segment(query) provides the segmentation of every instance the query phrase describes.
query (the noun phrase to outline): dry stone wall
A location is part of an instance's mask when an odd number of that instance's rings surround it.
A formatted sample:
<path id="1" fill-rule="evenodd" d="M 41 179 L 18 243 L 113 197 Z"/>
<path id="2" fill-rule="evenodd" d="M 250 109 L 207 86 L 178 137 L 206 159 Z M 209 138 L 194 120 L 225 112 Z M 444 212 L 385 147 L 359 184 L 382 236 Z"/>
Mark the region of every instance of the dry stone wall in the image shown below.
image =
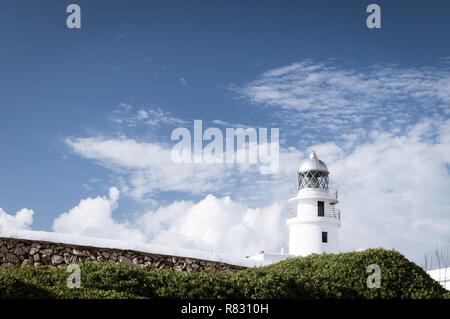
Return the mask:
<path id="1" fill-rule="evenodd" d="M 51 267 L 60 267 L 72 264 L 88 262 L 103 262 L 115 264 L 125 264 L 133 267 L 137 267 L 147 269 L 172 269 L 178 271 L 197 272 L 210 269 L 227 272 L 233 272 L 244 269 L 245 267 L 238 266 L 217 262 L 191 258 L 146 253 L 135 251 L 104 248 L 38 241 L 6 238 L 0 238 L 0 267 L 7 267 L 18 265 L 24 267 L 31 266 L 38 267 L 43 265 L 47 265 Z"/>

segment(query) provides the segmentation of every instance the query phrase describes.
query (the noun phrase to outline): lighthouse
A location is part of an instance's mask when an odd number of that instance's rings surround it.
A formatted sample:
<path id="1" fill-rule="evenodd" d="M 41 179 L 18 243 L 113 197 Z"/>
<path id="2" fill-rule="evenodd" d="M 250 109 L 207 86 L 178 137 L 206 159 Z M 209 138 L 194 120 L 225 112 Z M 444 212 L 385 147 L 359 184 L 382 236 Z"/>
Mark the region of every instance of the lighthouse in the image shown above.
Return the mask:
<path id="1" fill-rule="evenodd" d="M 329 187 L 329 172 L 325 163 L 319 159 L 313 150 L 308 159 L 304 160 L 301 164 L 297 172 L 298 178 L 298 187 L 291 192 L 289 202 L 295 205 L 294 215 L 286 221 L 289 229 L 289 255 L 298 256 L 306 256 L 310 254 L 335 253 L 338 251 L 338 230 L 341 225 L 340 212 L 336 207 L 338 203 L 338 191 Z"/>
<path id="2" fill-rule="evenodd" d="M 260 251 L 257 255 L 246 257 L 261 262 L 261 265 L 271 264 L 289 258 L 313 254 L 330 253 L 337 253 L 339 248 L 338 243 L 338 230 L 341 225 L 340 212 L 336 207 L 338 203 L 338 191 L 329 187 L 329 172 L 325 163 L 318 158 L 316 153 L 312 151 L 308 159 L 304 160 L 297 171 L 298 183 L 296 188 L 290 191 L 290 195 L 289 202 L 295 206 L 286 222 L 289 230 L 289 250 L 287 255 L 282 248 L 280 253 Z"/>

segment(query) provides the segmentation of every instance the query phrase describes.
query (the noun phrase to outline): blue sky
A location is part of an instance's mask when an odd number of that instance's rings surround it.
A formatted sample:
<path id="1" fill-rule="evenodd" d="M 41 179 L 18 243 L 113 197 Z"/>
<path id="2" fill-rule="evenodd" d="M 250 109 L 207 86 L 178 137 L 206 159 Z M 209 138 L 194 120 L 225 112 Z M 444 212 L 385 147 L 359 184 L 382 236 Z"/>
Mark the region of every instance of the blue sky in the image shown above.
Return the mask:
<path id="1" fill-rule="evenodd" d="M 344 217 L 346 208 L 350 220 L 347 233 L 357 237 L 359 227 L 365 227 L 359 209 L 370 205 L 369 213 L 374 216 L 379 209 L 389 212 L 406 211 L 398 214 L 411 223 L 411 229 L 424 236 L 418 244 L 416 236 L 397 237 L 384 233 L 384 239 L 361 237 L 361 247 L 345 247 L 354 249 L 380 245 L 397 248 L 416 257 L 434 245 L 446 243 L 448 231 L 450 202 L 439 194 L 448 193 L 448 134 L 450 78 L 449 3 L 445 1 L 377 1 L 382 11 L 382 29 L 370 30 L 365 25 L 367 1 L 197 1 L 77 1 L 82 11 L 82 29 L 70 30 L 65 25 L 67 1 L 2 1 L 0 12 L 0 147 L 0 207 L 10 215 L 25 208 L 34 210 L 32 229 L 55 231 L 54 220 L 63 213 L 79 207 L 82 199 L 106 199 L 111 187 L 120 190 L 120 199 L 110 195 L 110 216 L 114 222 L 132 230 L 143 219 L 161 215 L 182 216 L 162 210 L 181 201 L 191 210 L 203 203 L 226 207 L 239 204 L 244 215 L 251 209 L 281 212 L 287 191 L 296 181 L 295 170 L 313 140 L 331 168 L 335 162 L 336 184 L 348 192 L 342 203 Z M 158 158 L 151 147 L 171 148 L 170 134 L 176 126 L 191 127 L 194 119 L 202 119 L 205 126 L 239 125 L 280 128 L 282 154 L 281 173 L 267 176 L 236 167 L 192 168 L 172 172 L 184 177 L 171 180 L 170 166 L 165 173 L 159 161 L 139 162 L 119 154 L 149 148 L 135 154 Z M 392 155 L 408 162 L 404 165 L 379 160 L 363 169 L 388 171 L 386 178 L 399 171 L 398 167 L 437 173 L 439 190 L 424 194 L 419 181 L 416 188 L 398 183 L 372 189 L 363 185 L 375 182 L 358 171 L 358 182 L 364 192 L 375 192 L 368 203 L 354 202 L 353 174 L 348 171 L 357 161 Z M 172 218 L 163 220 L 156 228 L 140 229 L 146 241 L 156 239 L 149 232 L 171 227 Z M 411 161 L 411 156 L 425 159 L 434 153 L 432 167 Z M 190 237 L 190 231 L 183 232 L 196 248 L 203 248 L 201 239 Z M 430 201 L 437 204 L 434 214 L 423 215 L 422 207 L 430 207 Z M 403 223 L 395 217 L 384 222 L 396 229 Z M 444 229 L 421 228 L 417 225 L 443 224 Z M 282 235 L 274 245 L 274 249 L 286 241 Z M 218 239 L 217 249 L 228 250 Z M 233 204 L 219 200 L 229 195 Z M 378 219 L 380 233 L 387 231 Z M 186 226 L 177 224 L 171 234 Z M 261 240 L 251 247 L 271 243 Z M 422 200 L 411 204 L 411 195 Z M 164 233 L 159 242 L 170 242 Z M 398 181 L 409 181 L 399 173 Z M 286 232 L 282 225 L 277 231 Z"/>

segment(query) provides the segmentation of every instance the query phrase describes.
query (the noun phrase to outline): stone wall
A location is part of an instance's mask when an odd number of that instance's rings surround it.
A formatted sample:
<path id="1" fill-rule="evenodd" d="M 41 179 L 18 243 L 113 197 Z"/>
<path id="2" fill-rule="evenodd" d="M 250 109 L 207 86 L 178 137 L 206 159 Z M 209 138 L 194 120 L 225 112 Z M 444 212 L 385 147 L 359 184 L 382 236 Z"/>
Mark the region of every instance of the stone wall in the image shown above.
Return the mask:
<path id="1" fill-rule="evenodd" d="M 0 238 L 0 267 L 7 267 L 17 265 L 24 267 L 31 266 L 38 267 L 42 265 L 47 265 L 51 267 L 59 267 L 71 264 L 87 262 L 105 262 L 115 264 L 124 264 L 135 267 L 151 269 L 173 269 L 177 271 L 197 272 L 205 270 L 212 269 L 227 272 L 233 272 L 244 269 L 246 267 L 231 265 L 223 263 L 191 258 L 146 253 L 135 251 L 104 248 L 38 241 L 7 238 Z"/>

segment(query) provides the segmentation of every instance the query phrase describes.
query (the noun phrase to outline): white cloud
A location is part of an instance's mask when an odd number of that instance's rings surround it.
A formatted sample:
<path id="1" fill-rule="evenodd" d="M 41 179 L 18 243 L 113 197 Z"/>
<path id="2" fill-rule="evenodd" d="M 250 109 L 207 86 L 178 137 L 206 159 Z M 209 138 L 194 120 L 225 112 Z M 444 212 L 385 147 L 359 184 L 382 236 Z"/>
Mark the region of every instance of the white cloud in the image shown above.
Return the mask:
<path id="1" fill-rule="evenodd" d="M 148 109 L 147 111 L 148 115 L 148 119 L 145 123 L 145 124 L 156 125 L 160 124 L 160 123 L 172 125 L 178 125 L 187 124 L 188 122 L 182 119 L 171 116 L 170 112 L 165 111 L 160 108 L 156 108 L 154 109 Z"/>
<path id="2" fill-rule="evenodd" d="M 283 205 L 276 203 L 260 208 L 254 209 L 248 208 L 245 204 L 233 201 L 228 197 L 218 198 L 212 195 L 208 195 L 198 203 L 188 202 L 176 202 L 153 212 L 149 212 L 140 217 L 138 225 L 142 225 L 143 229 L 150 237 L 151 243 L 180 247 L 208 250 L 224 253 L 237 257 L 254 254 L 262 249 L 278 252 L 286 241 L 286 227 L 284 223 Z"/>
<path id="3" fill-rule="evenodd" d="M 231 123 L 226 121 L 220 120 L 214 120 L 210 122 L 212 123 L 221 126 L 225 127 L 234 128 L 241 128 L 245 129 L 250 127 L 247 125 L 236 123 Z"/>
<path id="4" fill-rule="evenodd" d="M 378 65 L 362 68 L 356 68 L 331 63 L 317 63 L 307 60 L 264 72 L 258 79 L 233 90 L 255 105 L 280 109 L 275 115 L 282 118 L 285 124 L 294 125 L 301 130 L 301 134 L 314 132 L 323 137 L 333 131 L 331 136 L 357 128 L 378 127 L 382 124 L 385 129 L 389 129 L 415 123 L 418 116 L 431 116 L 444 113 L 450 102 L 450 71 L 448 66 L 415 68 L 403 68 L 392 65 Z"/>
<path id="5" fill-rule="evenodd" d="M 137 116 L 136 116 L 138 120 L 140 120 L 147 119 L 148 117 L 148 113 L 144 110 L 140 110 L 137 112 Z"/>
<path id="6" fill-rule="evenodd" d="M 110 119 L 113 123 L 124 125 L 128 127 L 136 127 L 146 125 L 157 127 L 157 126 L 162 124 L 174 126 L 179 125 L 187 124 L 188 122 L 182 119 L 176 117 L 172 115 L 169 111 L 165 110 L 160 107 L 149 107 L 141 108 L 137 111 L 134 111 L 132 105 L 125 103 L 119 103 L 119 104 L 110 117 Z"/>
<path id="7" fill-rule="evenodd" d="M 67 139 L 66 143 L 78 154 L 86 158 L 98 160 L 103 165 L 125 175 L 131 187 L 130 194 L 136 199 L 161 191 L 179 191 L 197 194 L 221 188 L 221 182 L 230 175 L 226 165 L 214 164 L 196 164 L 174 163 L 171 159 L 171 149 L 166 146 L 153 143 L 142 143 L 129 139 L 113 139 L 107 140 L 95 138 L 80 138 L 75 140 Z"/>
<path id="8" fill-rule="evenodd" d="M 63 213 L 54 220 L 53 227 L 53 231 L 63 233 L 96 237 L 120 239 L 141 242 L 145 242 L 145 236 L 133 225 L 126 221 L 121 223 L 116 222 L 113 218 L 112 213 L 117 206 L 117 202 L 119 198 L 120 193 L 117 188 L 113 187 L 109 191 L 109 197 L 101 197 L 82 199 L 78 205 L 67 212 Z"/>
<path id="9" fill-rule="evenodd" d="M 179 77 L 179 82 L 182 86 L 186 86 L 187 85 L 187 81 L 182 77 L 180 79 Z"/>
<path id="10" fill-rule="evenodd" d="M 118 107 L 119 110 L 131 110 L 132 108 L 132 106 L 131 105 L 127 103 L 121 103 L 123 102 L 119 103 L 117 107 Z"/>
<path id="11" fill-rule="evenodd" d="M 127 33 L 121 33 L 117 35 L 113 40 L 113 41 L 108 44 L 110 46 L 118 45 L 127 35 Z"/>
<path id="12" fill-rule="evenodd" d="M 86 158 L 96 160 L 102 165 L 110 169 L 119 175 L 123 182 L 122 190 L 136 199 L 149 199 L 153 197 L 159 192 L 174 191 L 195 194 L 205 194 L 209 193 L 224 194 L 232 192 L 238 187 L 242 188 L 242 192 L 252 195 L 247 187 L 254 187 L 258 182 L 261 173 L 260 168 L 267 165 L 267 163 L 239 164 L 216 163 L 212 164 L 200 163 L 173 163 L 171 155 L 171 147 L 162 144 L 138 142 L 134 140 L 125 138 L 119 139 L 87 138 L 78 138 L 76 139 L 66 139 L 66 143 L 76 153 Z M 278 177 L 267 177 L 267 181 Z M 238 153 L 243 151 L 239 149 Z"/>
<path id="13" fill-rule="evenodd" d="M 187 248 L 218 252 L 234 257 L 241 257 L 254 254 L 263 249 L 276 252 L 286 244 L 286 227 L 284 223 L 283 205 L 276 203 L 260 208 L 254 209 L 248 208 L 245 204 L 233 201 L 228 197 L 218 198 L 212 195 L 208 195 L 197 203 L 190 201 L 177 201 L 169 205 L 161 207 L 154 211 L 148 211 L 132 221 L 117 223 L 112 216 L 113 210 L 117 208 L 117 202 L 119 198 L 119 190 L 113 186 L 109 191 L 109 197 L 101 197 L 82 199 L 79 204 L 68 212 L 63 213 L 54 220 L 53 231 L 60 233 L 115 239 L 162 245 L 177 248 Z"/>
<path id="14" fill-rule="evenodd" d="M 29 229 L 33 222 L 33 214 L 34 214 L 33 210 L 23 208 L 14 215 L 7 214 L 4 210 L 0 208 L 0 234 L 3 229 L 25 230 Z"/>

